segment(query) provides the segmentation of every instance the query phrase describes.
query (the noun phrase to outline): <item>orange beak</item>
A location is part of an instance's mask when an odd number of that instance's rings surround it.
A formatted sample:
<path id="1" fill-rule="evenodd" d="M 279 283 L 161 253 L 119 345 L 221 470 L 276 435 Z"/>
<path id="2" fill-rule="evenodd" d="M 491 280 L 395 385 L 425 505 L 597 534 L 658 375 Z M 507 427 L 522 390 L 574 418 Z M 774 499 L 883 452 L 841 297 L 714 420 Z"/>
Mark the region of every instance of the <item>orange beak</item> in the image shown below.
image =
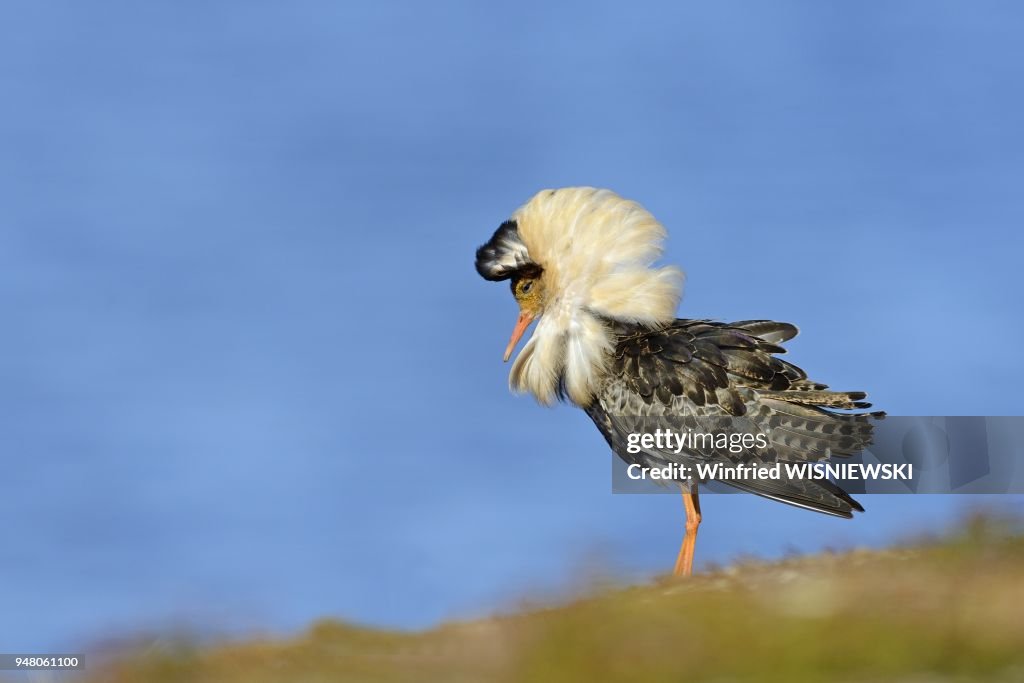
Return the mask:
<path id="1" fill-rule="evenodd" d="M 532 314 L 522 311 L 512 332 L 511 338 L 504 355 L 503 361 L 507 362 L 512 354 L 516 346 L 534 318 Z"/>

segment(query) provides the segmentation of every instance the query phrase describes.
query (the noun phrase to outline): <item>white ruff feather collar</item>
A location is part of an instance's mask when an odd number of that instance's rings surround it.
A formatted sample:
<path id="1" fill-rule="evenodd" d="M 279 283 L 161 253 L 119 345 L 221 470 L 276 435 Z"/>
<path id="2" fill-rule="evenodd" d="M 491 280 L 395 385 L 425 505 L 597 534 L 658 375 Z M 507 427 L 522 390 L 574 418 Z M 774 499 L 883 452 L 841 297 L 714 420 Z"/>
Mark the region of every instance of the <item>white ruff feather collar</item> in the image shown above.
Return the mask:
<path id="1" fill-rule="evenodd" d="M 532 393 L 541 403 L 550 404 L 562 393 L 579 406 L 587 406 L 592 400 L 605 373 L 614 338 L 604 319 L 653 327 L 673 322 L 681 294 L 683 272 L 674 266 L 652 267 L 653 262 L 661 255 L 665 230 L 657 220 L 637 203 L 622 198 L 608 190 L 582 187 L 541 191 L 512 215 L 516 230 L 499 237 L 504 242 L 494 249 L 493 280 L 525 263 L 539 264 L 546 297 L 543 310 L 531 337 L 514 360 L 509 379 L 512 391 Z"/>

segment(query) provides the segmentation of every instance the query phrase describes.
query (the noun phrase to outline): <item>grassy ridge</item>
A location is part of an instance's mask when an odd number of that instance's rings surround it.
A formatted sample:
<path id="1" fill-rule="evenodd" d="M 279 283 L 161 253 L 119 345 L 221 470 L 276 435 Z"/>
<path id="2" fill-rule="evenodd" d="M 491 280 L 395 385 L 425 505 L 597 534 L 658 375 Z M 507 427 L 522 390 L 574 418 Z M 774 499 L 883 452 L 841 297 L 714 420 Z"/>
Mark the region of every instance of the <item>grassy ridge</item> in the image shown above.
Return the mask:
<path id="1" fill-rule="evenodd" d="M 595 589 L 591 595 L 564 605 L 409 634 L 371 630 L 335 622 L 318 623 L 299 639 L 153 651 L 127 656 L 99 672 L 89 681 L 225 683 L 360 681 L 780 681 L 1024 681 L 1024 537 L 995 521 L 978 520 L 947 540 L 902 549 L 809 556 L 770 564 L 748 563 L 683 581 L 666 580 L 638 587 Z"/>

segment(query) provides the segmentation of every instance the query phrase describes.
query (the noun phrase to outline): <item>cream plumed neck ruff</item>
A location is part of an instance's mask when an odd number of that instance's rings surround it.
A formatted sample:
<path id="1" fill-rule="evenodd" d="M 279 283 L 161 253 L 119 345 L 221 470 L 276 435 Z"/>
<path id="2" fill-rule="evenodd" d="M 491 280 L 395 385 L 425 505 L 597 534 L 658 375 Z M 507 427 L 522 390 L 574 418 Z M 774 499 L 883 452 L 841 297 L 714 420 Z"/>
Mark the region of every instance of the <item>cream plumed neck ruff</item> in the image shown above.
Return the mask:
<path id="1" fill-rule="evenodd" d="M 540 403 L 549 404 L 563 395 L 582 407 L 590 404 L 605 372 L 615 342 L 610 325 L 619 322 L 655 327 L 673 322 L 681 294 L 683 274 L 677 267 L 651 265 L 661 254 L 665 229 L 639 204 L 602 189 L 579 187 L 540 191 L 513 214 L 477 252 L 476 270 L 488 280 L 538 278 L 543 292 L 536 328 L 511 367 L 509 380 L 512 391 L 532 393 Z"/>

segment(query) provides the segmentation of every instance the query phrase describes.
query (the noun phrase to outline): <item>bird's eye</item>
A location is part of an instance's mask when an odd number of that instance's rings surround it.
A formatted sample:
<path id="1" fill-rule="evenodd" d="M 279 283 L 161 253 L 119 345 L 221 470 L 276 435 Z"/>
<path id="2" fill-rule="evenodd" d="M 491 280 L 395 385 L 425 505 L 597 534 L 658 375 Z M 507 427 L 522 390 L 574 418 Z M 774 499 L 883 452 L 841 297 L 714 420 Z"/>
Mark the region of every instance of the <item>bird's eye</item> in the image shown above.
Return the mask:
<path id="1" fill-rule="evenodd" d="M 525 295 L 531 291 L 533 284 L 533 280 L 527 281 L 522 284 L 520 288 L 520 293 Z"/>

